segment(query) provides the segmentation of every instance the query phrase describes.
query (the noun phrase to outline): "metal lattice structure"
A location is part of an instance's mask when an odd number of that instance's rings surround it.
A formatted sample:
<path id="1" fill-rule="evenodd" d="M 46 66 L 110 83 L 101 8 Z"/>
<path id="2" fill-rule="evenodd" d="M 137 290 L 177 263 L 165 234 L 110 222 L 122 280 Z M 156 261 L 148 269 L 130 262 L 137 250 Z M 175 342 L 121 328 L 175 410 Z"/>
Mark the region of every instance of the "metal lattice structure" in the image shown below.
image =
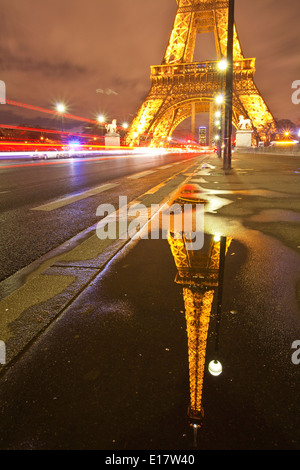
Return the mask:
<path id="1" fill-rule="evenodd" d="M 175 282 L 182 285 L 184 302 L 188 344 L 189 377 L 190 387 L 190 402 L 188 414 L 193 424 L 197 423 L 201 425 L 204 413 L 202 403 L 207 342 L 208 333 L 214 298 L 216 290 L 219 286 L 220 248 L 220 241 L 215 240 L 212 235 L 203 250 L 195 251 L 190 251 L 186 250 L 186 243 L 184 237 L 180 239 L 176 234 L 170 233 L 168 240 L 178 273 L 176 277 Z M 226 253 L 232 241 L 229 237 L 226 241 Z"/>
<path id="2" fill-rule="evenodd" d="M 218 63 L 222 58 L 226 58 L 227 48 L 228 12 L 229 0 L 177 0 L 178 7 L 173 27 L 163 61 L 161 65 L 151 67 L 151 88 L 149 93 L 136 115 L 127 134 L 127 144 L 133 146 L 138 144 L 143 139 L 150 139 L 154 147 L 171 135 L 179 124 L 194 113 L 208 112 L 212 113 L 215 96 L 221 92 L 224 72 L 219 71 Z M 254 82 L 255 66 L 255 58 L 248 59 L 244 57 L 235 25 L 234 34 L 233 78 L 234 82 L 233 101 L 233 123 L 237 128 L 240 114 L 252 121 L 256 135 L 261 139 L 265 138 L 266 129 L 275 125 L 273 117 Z M 193 62 L 197 34 L 214 32 L 218 61 Z"/>

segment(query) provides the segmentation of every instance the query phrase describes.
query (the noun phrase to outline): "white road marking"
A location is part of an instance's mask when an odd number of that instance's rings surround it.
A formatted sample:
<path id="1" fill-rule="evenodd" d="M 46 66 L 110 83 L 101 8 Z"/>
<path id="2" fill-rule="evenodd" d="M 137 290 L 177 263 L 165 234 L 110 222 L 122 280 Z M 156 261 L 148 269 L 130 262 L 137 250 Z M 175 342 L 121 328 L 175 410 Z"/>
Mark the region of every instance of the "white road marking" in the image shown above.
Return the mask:
<path id="1" fill-rule="evenodd" d="M 128 179 L 138 179 L 151 174 L 155 173 L 155 171 L 154 171 L 149 170 L 149 171 L 142 172 L 134 175 L 129 176 Z"/>
<path id="2" fill-rule="evenodd" d="M 65 206 L 77 201 L 96 195 L 120 185 L 115 183 L 108 183 L 81 193 L 74 196 L 71 196 L 56 200 L 52 202 L 31 209 L 31 210 L 42 211 L 51 211 Z"/>

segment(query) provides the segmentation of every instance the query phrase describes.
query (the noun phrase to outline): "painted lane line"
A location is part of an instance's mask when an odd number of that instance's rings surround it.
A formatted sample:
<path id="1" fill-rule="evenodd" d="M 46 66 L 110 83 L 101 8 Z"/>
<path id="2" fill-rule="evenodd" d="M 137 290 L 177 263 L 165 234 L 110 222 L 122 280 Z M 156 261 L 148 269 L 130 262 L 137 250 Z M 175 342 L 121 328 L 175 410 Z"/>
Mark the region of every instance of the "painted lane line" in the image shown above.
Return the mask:
<path id="1" fill-rule="evenodd" d="M 154 171 L 149 170 L 149 171 L 142 172 L 134 175 L 129 176 L 128 179 L 138 179 L 151 174 L 155 173 L 155 171 Z"/>
<path id="2" fill-rule="evenodd" d="M 145 193 L 147 195 L 153 194 L 155 193 L 160 189 L 167 183 L 165 181 L 152 188 Z"/>
<path id="3" fill-rule="evenodd" d="M 95 188 L 76 195 L 67 197 L 60 199 L 54 201 L 31 209 L 31 210 L 42 211 L 51 211 L 65 206 L 77 201 L 96 195 L 113 188 L 119 186 L 119 184 L 113 183 L 108 183 L 110 184 L 105 184 Z"/>
<path id="4" fill-rule="evenodd" d="M 174 165 L 164 165 L 166 166 L 159 167 L 158 170 L 163 170 L 169 168 L 170 168 Z"/>

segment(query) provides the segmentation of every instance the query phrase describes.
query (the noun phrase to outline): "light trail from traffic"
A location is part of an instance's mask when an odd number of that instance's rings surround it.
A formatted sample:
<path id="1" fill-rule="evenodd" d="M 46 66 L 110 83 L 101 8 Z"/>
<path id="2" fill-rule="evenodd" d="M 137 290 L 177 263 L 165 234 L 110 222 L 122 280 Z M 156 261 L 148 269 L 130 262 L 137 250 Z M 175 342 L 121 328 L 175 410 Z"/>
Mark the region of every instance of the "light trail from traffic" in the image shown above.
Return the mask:
<path id="1" fill-rule="evenodd" d="M 6 164 L 1 164 L 0 168 L 4 169 L 31 166 L 52 165 L 65 163 L 69 161 L 84 162 L 101 160 L 118 159 L 122 158 L 139 157 L 164 155 L 168 153 L 179 153 L 178 149 L 170 151 L 170 149 L 149 149 L 147 148 L 143 149 L 139 148 L 130 150 L 128 149 L 121 151 L 119 149 L 102 151 L 100 156 L 98 151 L 82 151 L 76 152 L 73 157 L 71 156 L 49 161 L 42 161 L 43 152 L 40 152 L 41 160 L 30 162 Z M 12 153 L 8 152 L 0 154 L 0 160 L 7 160 L 7 158 Z M 19 156 L 27 157 L 32 155 L 24 152 L 19 152 Z M 86 155 L 89 157 L 82 157 Z"/>

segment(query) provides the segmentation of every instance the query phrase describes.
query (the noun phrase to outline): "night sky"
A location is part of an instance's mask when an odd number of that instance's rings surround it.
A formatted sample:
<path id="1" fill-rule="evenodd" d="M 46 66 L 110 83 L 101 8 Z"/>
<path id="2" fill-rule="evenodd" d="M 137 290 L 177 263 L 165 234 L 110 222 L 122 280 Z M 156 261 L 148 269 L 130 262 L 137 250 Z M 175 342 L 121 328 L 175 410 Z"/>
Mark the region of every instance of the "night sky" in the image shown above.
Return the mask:
<path id="1" fill-rule="evenodd" d="M 118 122 L 131 121 L 150 88 L 150 66 L 160 64 L 163 58 L 173 23 L 177 7 L 176 0 L 0 0 L 0 79 L 6 82 L 8 99 L 52 109 L 57 101 L 64 101 L 68 106 L 69 113 L 93 119 L 100 113 L 105 113 L 108 122 L 117 117 Z M 236 0 L 236 22 L 245 58 L 257 57 L 257 69 L 255 81 L 275 118 L 288 119 L 300 124 L 300 105 L 293 104 L 291 98 L 293 81 L 300 80 L 300 0 Z M 51 117 L 6 105 L 0 105 L 0 124 L 51 125 Z M 201 48 L 200 38 L 197 43 L 197 60 L 213 60 L 215 52 L 210 46 Z"/>

